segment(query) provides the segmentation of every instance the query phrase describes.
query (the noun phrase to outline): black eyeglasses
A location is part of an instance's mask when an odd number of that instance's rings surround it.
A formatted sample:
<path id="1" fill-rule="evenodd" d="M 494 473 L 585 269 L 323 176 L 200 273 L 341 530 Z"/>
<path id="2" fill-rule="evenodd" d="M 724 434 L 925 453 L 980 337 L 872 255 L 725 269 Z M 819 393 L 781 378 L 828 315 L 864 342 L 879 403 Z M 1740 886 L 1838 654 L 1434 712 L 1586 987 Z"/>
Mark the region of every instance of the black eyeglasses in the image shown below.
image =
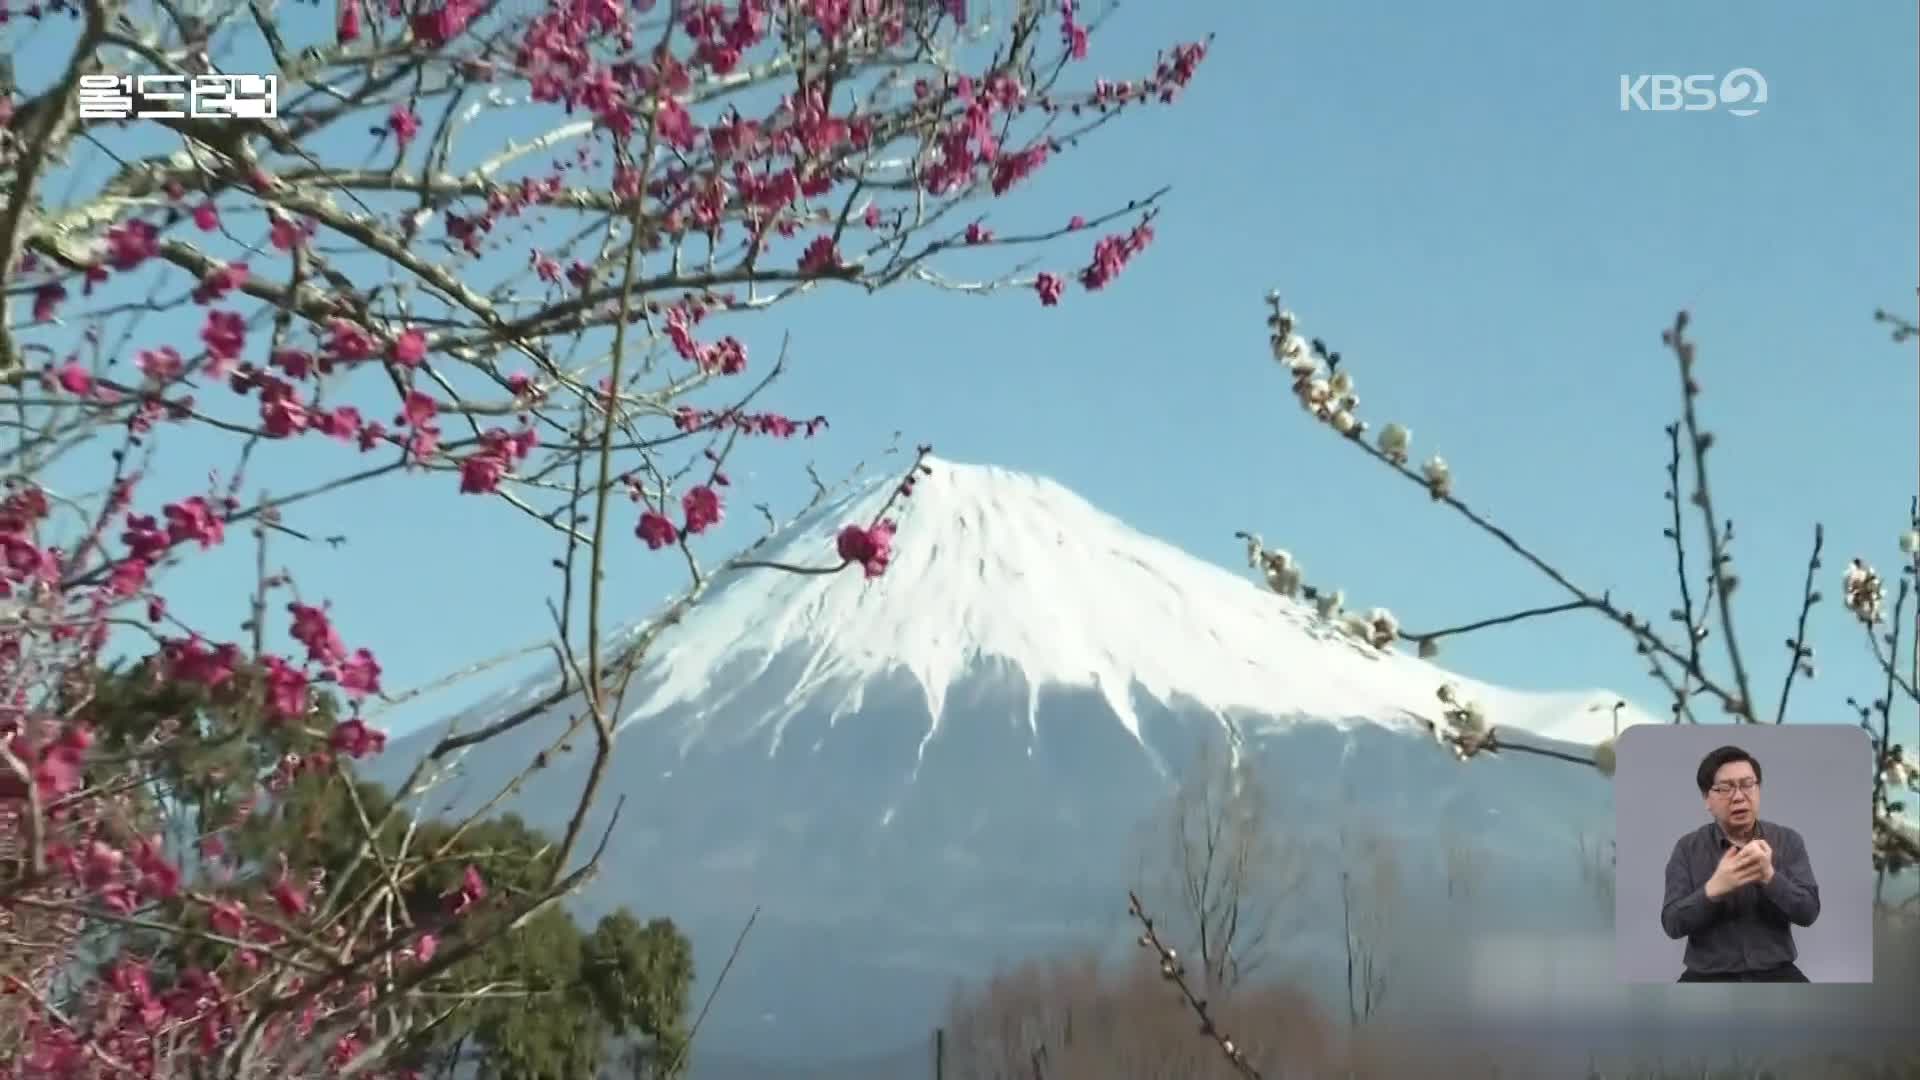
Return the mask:
<path id="1" fill-rule="evenodd" d="M 1751 793 L 1761 785 L 1757 779 L 1744 779 L 1736 783 L 1718 783 L 1711 786 L 1709 791 L 1716 796 L 1725 797 L 1737 790 L 1743 793 Z"/>

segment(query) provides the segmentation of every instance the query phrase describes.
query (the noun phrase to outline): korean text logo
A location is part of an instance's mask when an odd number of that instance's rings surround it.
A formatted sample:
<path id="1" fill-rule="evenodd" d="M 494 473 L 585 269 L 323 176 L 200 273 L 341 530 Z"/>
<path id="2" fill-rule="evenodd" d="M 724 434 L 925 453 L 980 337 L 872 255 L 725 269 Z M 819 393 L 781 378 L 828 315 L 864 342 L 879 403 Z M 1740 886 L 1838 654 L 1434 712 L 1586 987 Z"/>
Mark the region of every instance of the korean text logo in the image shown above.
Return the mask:
<path id="1" fill-rule="evenodd" d="M 271 119 L 277 117 L 277 75 L 230 74 L 160 75 L 82 75 L 78 98 L 81 118 L 99 120 L 134 119 Z"/>

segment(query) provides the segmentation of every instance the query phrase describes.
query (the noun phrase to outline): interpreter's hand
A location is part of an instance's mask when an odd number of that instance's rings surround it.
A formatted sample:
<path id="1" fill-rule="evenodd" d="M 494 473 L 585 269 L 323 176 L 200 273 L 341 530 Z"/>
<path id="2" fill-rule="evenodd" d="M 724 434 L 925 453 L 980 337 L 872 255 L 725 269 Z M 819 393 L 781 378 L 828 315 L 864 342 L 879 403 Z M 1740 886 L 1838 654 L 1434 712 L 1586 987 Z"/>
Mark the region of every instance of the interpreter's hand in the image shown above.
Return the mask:
<path id="1" fill-rule="evenodd" d="M 1773 854 L 1770 846 L 1764 839 L 1755 839 L 1745 846 L 1743 850 L 1755 859 L 1761 871 L 1760 883 L 1764 885 L 1771 882 L 1774 876 Z"/>
<path id="2" fill-rule="evenodd" d="M 1739 888 L 1760 881 L 1762 876 L 1761 861 L 1758 855 L 1741 847 L 1730 847 L 1722 856 L 1713 875 L 1709 879 L 1705 887 L 1706 896 L 1712 900 L 1719 900 Z"/>

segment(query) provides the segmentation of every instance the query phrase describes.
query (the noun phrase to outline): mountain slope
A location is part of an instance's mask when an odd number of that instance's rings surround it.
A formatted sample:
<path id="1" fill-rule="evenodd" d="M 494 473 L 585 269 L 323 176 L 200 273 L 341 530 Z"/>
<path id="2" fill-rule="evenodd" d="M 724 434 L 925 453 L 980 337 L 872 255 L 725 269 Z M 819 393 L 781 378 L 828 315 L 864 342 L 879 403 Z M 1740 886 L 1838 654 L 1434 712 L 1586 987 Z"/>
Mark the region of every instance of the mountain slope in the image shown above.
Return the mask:
<path id="1" fill-rule="evenodd" d="M 1142 847 L 1141 825 L 1167 797 L 1172 777 L 1204 743 L 1250 758 L 1275 799 L 1275 820 L 1319 857 L 1332 858 L 1341 828 L 1360 818 L 1377 824 L 1423 856 L 1461 836 L 1490 851 L 1492 877 L 1534 899 L 1572 878 L 1575 865 L 1544 865 L 1538 855 L 1609 819 L 1607 784 L 1588 771 L 1528 758 L 1477 759 L 1464 767 L 1435 746 L 1415 717 L 1437 717 L 1436 687 L 1451 680 L 1483 705 L 1491 722 L 1551 739 L 1595 742 L 1613 733 L 1612 694 L 1522 694 L 1453 675 L 1430 663 L 1356 643 L 1304 606 L 1129 528 L 1055 483 L 999 469 L 936 462 L 908 501 L 894 562 L 882 578 L 750 571 L 720 582 L 646 660 L 623 706 L 619 749 L 601 813 L 626 800 L 604 873 L 583 902 L 589 910 L 621 902 L 671 914 L 690 929 L 704 973 L 715 973 L 749 911 L 762 915 L 706 1030 L 728 1050 L 841 1055 L 907 1043 L 924 1032 L 952 980 L 1069 938 L 1125 941 L 1122 904 Z M 467 760 L 449 793 L 458 804 L 477 806 L 555 736 L 577 703 L 520 729 Z M 768 562 L 830 564 L 837 529 L 875 516 L 892 490 L 883 484 L 822 507 L 763 553 Z M 540 823 L 562 822 L 584 775 L 578 752 L 536 775 L 515 807 Z M 532 685 L 483 709 L 494 715 L 545 691 Z M 1323 880 L 1302 906 L 1329 904 Z M 1302 955 L 1325 954 L 1326 941 L 1301 941 Z M 387 755 L 409 762 L 417 741 Z"/>
<path id="2" fill-rule="evenodd" d="M 777 749 L 789 720 L 813 700 L 839 694 L 844 709 L 857 709 L 868 681 L 901 672 L 919 686 L 935 733 L 954 683 L 983 662 L 1017 666 L 1031 690 L 1024 712 L 1029 731 L 1037 729 L 1035 695 L 1040 687 L 1095 691 L 1130 733 L 1140 733 L 1131 698 L 1136 690 L 1165 706 L 1181 700 L 1224 715 L 1366 719 L 1393 725 L 1436 713 L 1435 688 L 1450 680 L 1481 701 L 1494 722 L 1560 740 L 1594 743 L 1612 734 L 1611 693 L 1518 693 L 1462 677 L 1403 653 L 1382 653 L 1349 638 L 1303 603 L 1273 595 L 1252 581 L 1138 532 L 1052 481 L 1006 470 L 936 461 L 911 498 L 896 502 L 908 525 L 885 576 L 869 580 L 856 572 L 805 576 L 753 569 L 715 585 L 682 630 L 662 640 L 626 703 L 627 723 L 666 716 L 684 742 L 761 738 Z M 764 561 L 814 566 L 832 562 L 836 530 L 875 517 L 892 494 L 891 484 L 877 484 L 824 506 L 769 547 Z M 732 727 L 721 720 L 749 686 L 782 663 L 796 664 L 783 706 Z M 1646 719 L 1623 713 L 1622 724 Z"/>

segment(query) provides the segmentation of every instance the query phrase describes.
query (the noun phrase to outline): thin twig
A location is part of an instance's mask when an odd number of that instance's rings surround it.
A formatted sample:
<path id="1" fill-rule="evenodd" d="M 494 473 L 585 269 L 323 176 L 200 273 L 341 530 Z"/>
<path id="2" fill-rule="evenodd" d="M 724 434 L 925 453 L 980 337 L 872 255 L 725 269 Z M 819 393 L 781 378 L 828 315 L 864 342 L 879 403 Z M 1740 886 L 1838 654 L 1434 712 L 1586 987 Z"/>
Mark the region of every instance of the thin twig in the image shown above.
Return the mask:
<path id="1" fill-rule="evenodd" d="M 1722 634 L 1738 694 L 1737 700 L 1726 702 L 1730 713 L 1747 722 L 1757 722 L 1747 673 L 1739 647 L 1730 598 L 1737 580 L 1731 569 L 1731 556 L 1728 549 L 1731 538 L 1731 522 L 1723 528 L 1715 513 L 1705 456 L 1714 443 L 1712 435 L 1701 431 L 1696 406 L 1701 387 L 1695 376 L 1696 347 L 1683 336 L 1689 319 L 1685 310 L 1676 315 L 1673 327 L 1663 333 L 1663 340 L 1674 352 L 1681 378 L 1683 417 L 1694 465 L 1695 494 L 1692 498 L 1702 513 L 1708 539 L 1712 575 L 1718 583 L 1718 609 L 1722 624 Z"/>
<path id="2" fill-rule="evenodd" d="M 761 908 L 756 905 L 737 937 L 713 985 L 710 989 L 684 1041 L 665 1075 L 670 1076 L 678 1075 L 692 1049 L 702 1024 L 740 953 L 747 937 L 757 920 Z"/>
<path id="3" fill-rule="evenodd" d="M 1678 684 L 1672 686 L 1674 720 L 1694 721 L 1691 706 L 1691 683 L 1702 671 L 1699 646 L 1703 636 L 1692 597 L 1686 554 L 1685 533 L 1681 507 L 1679 473 L 1683 458 L 1679 438 L 1678 422 L 1668 424 L 1665 429 L 1670 445 L 1669 461 L 1665 469 L 1668 478 L 1665 496 L 1670 505 L 1671 522 L 1664 530 L 1674 549 L 1676 582 L 1682 605 L 1673 613 L 1687 633 L 1688 654 Z M 1711 593 L 1713 582 L 1709 579 L 1708 588 Z"/>
<path id="4" fill-rule="evenodd" d="M 1526 610 L 1438 630 L 1421 632 L 1399 631 L 1401 639 L 1416 643 L 1437 640 L 1445 637 L 1467 633 L 1496 626 L 1512 624 L 1529 619 L 1587 609 L 1596 606 L 1594 602 L 1586 599 L 1578 599 L 1569 602 Z"/>
<path id="5" fill-rule="evenodd" d="M 1808 561 L 1801 604 L 1797 619 L 1795 634 L 1786 643 L 1790 653 L 1790 661 L 1779 700 L 1775 720 L 1776 724 L 1785 723 L 1789 698 L 1796 676 L 1808 663 L 1807 658 L 1812 650 L 1806 645 L 1808 616 L 1813 607 L 1822 597 L 1815 587 L 1816 575 L 1822 564 L 1821 557 L 1824 541 L 1824 528 L 1816 522 L 1812 550 Z"/>
<path id="6" fill-rule="evenodd" d="M 1159 936 L 1153 919 L 1145 908 L 1137 893 L 1129 891 L 1129 915 L 1143 927 L 1138 944 L 1154 953 L 1159 963 L 1162 976 L 1173 984 L 1189 1008 L 1200 1021 L 1202 1033 L 1216 1044 L 1225 1060 L 1246 1080 L 1262 1080 L 1262 1075 L 1247 1059 L 1243 1048 L 1216 1024 L 1207 1001 L 1196 993 L 1186 979 L 1184 967 L 1175 950 L 1165 945 Z"/>

